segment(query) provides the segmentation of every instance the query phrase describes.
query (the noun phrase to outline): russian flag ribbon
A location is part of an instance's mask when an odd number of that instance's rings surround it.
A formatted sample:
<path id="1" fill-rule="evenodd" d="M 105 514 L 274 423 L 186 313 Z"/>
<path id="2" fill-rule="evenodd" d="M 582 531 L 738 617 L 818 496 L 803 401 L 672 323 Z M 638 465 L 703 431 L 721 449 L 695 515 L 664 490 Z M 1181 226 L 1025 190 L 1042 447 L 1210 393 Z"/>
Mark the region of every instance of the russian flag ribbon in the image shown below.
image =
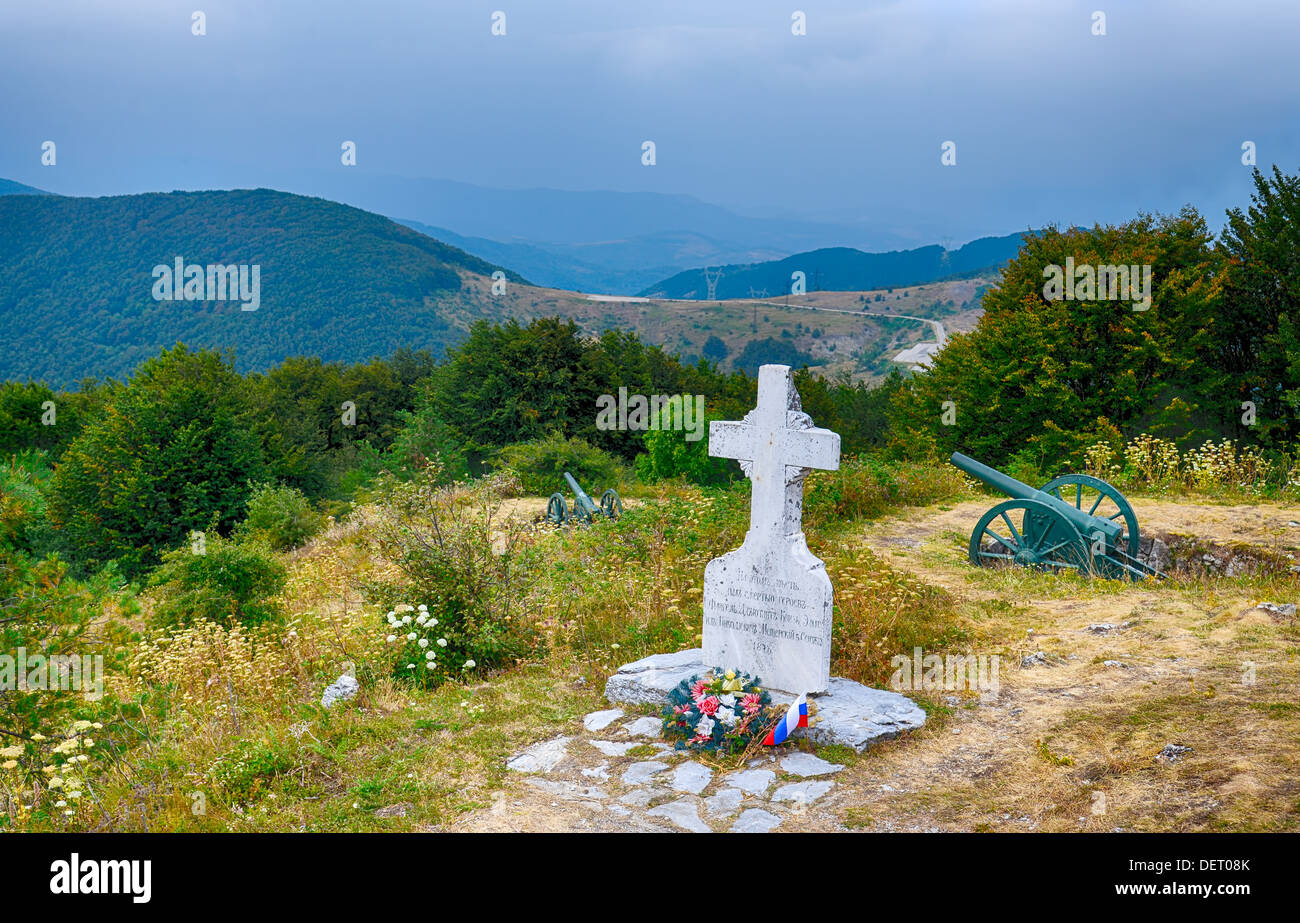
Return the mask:
<path id="1" fill-rule="evenodd" d="M 785 741 L 796 728 L 809 726 L 809 706 L 807 702 L 807 694 L 803 694 L 795 700 L 774 728 L 767 735 L 763 741 L 764 745 L 773 746 L 778 745 Z"/>

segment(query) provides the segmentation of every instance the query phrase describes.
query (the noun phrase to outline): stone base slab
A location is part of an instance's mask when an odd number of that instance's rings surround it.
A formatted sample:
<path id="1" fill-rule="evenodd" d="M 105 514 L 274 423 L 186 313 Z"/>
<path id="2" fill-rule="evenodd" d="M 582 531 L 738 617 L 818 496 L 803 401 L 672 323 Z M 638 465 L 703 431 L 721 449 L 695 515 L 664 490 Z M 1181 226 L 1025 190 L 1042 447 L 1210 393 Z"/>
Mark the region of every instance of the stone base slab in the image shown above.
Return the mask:
<path id="1" fill-rule="evenodd" d="M 827 693 L 809 699 L 818 705 L 819 725 L 799 731 L 814 743 L 846 745 L 860 752 L 873 743 L 922 726 L 925 720 L 925 712 L 908 698 L 892 691 L 874 689 L 844 678 L 831 677 Z M 623 666 L 607 682 L 604 695 L 611 703 L 663 705 L 669 692 L 682 681 L 710 671 L 713 667 L 703 661 L 703 650 L 697 648 L 669 654 L 654 655 Z M 774 704 L 789 705 L 798 695 L 769 688 Z"/>

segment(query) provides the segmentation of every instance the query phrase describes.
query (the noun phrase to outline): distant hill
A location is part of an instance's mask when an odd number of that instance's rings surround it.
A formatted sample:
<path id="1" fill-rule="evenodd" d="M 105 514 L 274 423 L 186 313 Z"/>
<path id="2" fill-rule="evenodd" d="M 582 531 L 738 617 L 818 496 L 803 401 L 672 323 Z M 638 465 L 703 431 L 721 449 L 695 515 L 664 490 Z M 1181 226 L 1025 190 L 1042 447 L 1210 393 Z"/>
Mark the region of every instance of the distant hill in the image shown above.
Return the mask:
<path id="1" fill-rule="evenodd" d="M 479 237 L 464 236 L 447 228 L 430 226 L 417 221 L 397 219 L 401 223 L 492 262 L 511 267 L 538 285 L 587 293 L 631 295 L 687 266 L 738 259 L 756 260 L 779 257 L 779 252 L 728 245 L 699 234 L 687 232 L 659 232 L 622 239 L 583 243 L 556 243 L 536 241 L 500 241 Z"/>
<path id="2" fill-rule="evenodd" d="M 0 178 L 0 196 L 7 195 L 49 195 L 50 193 L 40 189 L 22 184 L 8 179 Z"/>
<path id="3" fill-rule="evenodd" d="M 1018 233 L 1001 237 L 980 238 L 950 252 L 939 245 L 882 253 L 869 253 L 845 247 L 819 249 L 768 262 L 708 267 L 711 273 L 721 269 L 715 295 L 719 300 L 760 296 L 777 297 L 790 291 L 793 273 L 799 270 L 805 274 L 807 291 L 862 291 L 924 284 L 947 279 L 968 278 L 995 271 L 1017 254 L 1025 234 Z M 647 297 L 703 299 L 709 295 L 703 267 L 679 273 L 647 287 L 640 294 Z"/>
<path id="4" fill-rule="evenodd" d="M 35 377 L 56 386 L 74 383 L 86 376 L 122 376 L 160 348 L 182 340 L 193 347 L 234 348 L 240 369 L 265 368 L 290 355 L 309 354 L 328 360 L 358 361 L 406 346 L 441 351 L 459 339 L 468 322 L 485 314 L 483 292 L 495 265 L 380 216 L 325 200 L 260 189 L 82 198 L 47 195 L 0 195 L 0 316 L 6 348 L 0 352 L 0 379 Z M 154 300 L 154 266 L 173 265 L 178 256 L 188 264 L 260 265 L 260 307 L 248 312 L 233 300 Z M 523 278 L 507 269 L 507 279 L 526 284 Z"/>

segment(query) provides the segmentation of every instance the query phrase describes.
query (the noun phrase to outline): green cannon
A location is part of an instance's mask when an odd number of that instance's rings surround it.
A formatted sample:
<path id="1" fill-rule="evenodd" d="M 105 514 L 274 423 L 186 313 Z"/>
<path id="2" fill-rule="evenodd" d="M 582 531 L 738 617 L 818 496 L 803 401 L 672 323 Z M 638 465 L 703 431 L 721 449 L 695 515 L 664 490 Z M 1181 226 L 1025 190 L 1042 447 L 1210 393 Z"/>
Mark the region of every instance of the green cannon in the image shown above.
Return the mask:
<path id="1" fill-rule="evenodd" d="M 575 520 L 591 523 L 598 514 L 610 519 L 616 519 L 623 511 L 621 500 L 615 490 L 609 488 L 603 493 L 598 507 L 570 473 L 566 471 L 564 477 L 574 495 L 573 509 L 568 508 L 563 494 L 558 492 L 551 495 L 548 501 L 546 518 L 549 523 L 560 524 Z"/>
<path id="2" fill-rule="evenodd" d="M 960 453 L 953 453 L 950 463 L 990 487 L 1010 497 L 987 511 L 979 520 L 970 538 L 969 559 L 976 566 L 1000 566 L 1017 565 L 1055 572 L 1066 570 L 1114 579 L 1140 580 L 1165 576 L 1139 559 L 1140 535 L 1135 511 L 1122 494 L 1111 484 L 1089 475 L 1068 474 L 1055 478 L 1038 490 Z"/>

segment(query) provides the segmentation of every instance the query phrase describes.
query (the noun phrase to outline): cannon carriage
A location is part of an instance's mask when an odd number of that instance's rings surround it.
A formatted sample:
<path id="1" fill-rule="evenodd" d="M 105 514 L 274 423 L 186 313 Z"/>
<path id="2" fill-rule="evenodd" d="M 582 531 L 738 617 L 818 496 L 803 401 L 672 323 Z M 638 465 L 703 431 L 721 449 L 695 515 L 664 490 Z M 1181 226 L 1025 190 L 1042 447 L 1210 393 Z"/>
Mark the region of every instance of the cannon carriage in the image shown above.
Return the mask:
<path id="1" fill-rule="evenodd" d="M 573 476 L 566 471 L 564 477 L 574 495 L 572 509 L 567 505 L 564 495 L 559 492 L 552 494 L 548 500 L 546 520 L 554 524 L 563 524 L 574 521 L 590 523 L 599 515 L 609 519 L 617 519 L 623 512 L 622 500 L 614 489 L 607 489 L 602 495 L 598 506 L 583 489 Z"/>
<path id="2" fill-rule="evenodd" d="M 1120 491 L 1104 480 L 1083 474 L 1062 474 L 1038 490 L 960 453 L 952 453 L 951 464 L 1010 498 L 992 507 L 979 520 L 970 538 L 969 560 L 977 566 L 1024 566 L 1053 572 L 1070 571 L 1113 579 L 1145 580 L 1164 576 L 1139 558 L 1140 534 L 1135 511 Z"/>

